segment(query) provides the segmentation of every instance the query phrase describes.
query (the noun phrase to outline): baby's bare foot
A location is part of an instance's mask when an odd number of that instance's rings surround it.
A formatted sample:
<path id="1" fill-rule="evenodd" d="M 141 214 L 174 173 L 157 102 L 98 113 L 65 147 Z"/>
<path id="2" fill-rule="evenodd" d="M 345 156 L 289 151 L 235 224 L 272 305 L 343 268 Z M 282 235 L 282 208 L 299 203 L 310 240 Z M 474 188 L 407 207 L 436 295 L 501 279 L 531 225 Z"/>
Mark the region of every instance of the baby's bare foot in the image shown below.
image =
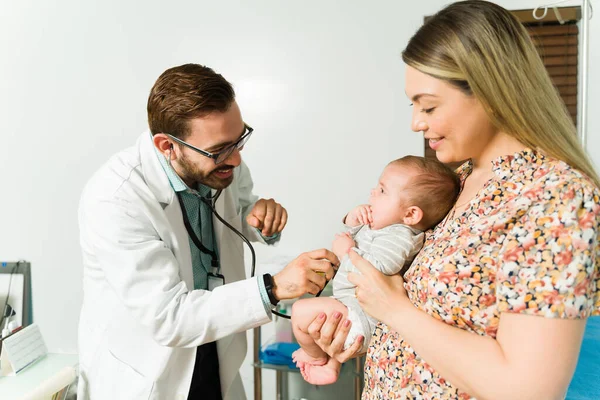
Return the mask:
<path id="1" fill-rule="evenodd" d="M 333 359 L 329 359 L 327 363 L 323 365 L 311 365 L 307 363 L 300 367 L 300 371 L 305 381 L 314 385 L 326 385 L 334 383 L 337 381 L 341 367 L 340 363 Z"/>
<path id="2" fill-rule="evenodd" d="M 299 368 L 306 364 L 314 366 L 321 366 L 326 364 L 328 360 L 327 356 L 320 358 L 316 358 L 309 355 L 302 349 L 299 349 L 292 354 L 293 360 Z"/>

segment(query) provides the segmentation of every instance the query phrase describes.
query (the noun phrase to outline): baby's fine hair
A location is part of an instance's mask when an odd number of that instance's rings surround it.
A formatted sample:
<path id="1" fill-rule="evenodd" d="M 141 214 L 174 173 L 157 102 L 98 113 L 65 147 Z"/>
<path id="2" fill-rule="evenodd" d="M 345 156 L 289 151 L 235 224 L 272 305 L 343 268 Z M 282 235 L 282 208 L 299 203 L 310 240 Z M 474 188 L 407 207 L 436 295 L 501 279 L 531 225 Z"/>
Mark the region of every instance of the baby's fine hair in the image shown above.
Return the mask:
<path id="1" fill-rule="evenodd" d="M 408 184 L 406 189 L 408 196 L 407 200 L 412 205 L 420 207 L 423 212 L 423 218 L 420 224 L 426 230 L 431 228 L 438 224 L 447 214 L 455 203 L 461 189 L 461 182 L 459 176 L 451 169 L 437 160 L 423 157 L 413 156 L 406 156 L 389 163 L 404 167 L 411 168 L 417 172 Z"/>

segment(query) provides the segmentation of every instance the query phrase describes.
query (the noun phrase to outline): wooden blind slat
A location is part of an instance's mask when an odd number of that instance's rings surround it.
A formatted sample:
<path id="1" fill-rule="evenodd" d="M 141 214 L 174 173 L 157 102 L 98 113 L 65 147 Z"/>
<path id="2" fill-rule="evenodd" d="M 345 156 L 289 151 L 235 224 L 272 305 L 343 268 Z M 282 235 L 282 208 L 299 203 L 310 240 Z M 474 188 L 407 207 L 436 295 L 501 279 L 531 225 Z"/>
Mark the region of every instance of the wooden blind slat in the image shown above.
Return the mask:
<path id="1" fill-rule="evenodd" d="M 551 77 L 566 76 L 577 76 L 577 67 L 576 65 L 572 66 L 547 66 L 546 68 Z"/>
<path id="2" fill-rule="evenodd" d="M 577 66 L 578 56 L 550 56 L 548 57 L 542 57 L 545 67 L 556 66 Z"/>
<path id="3" fill-rule="evenodd" d="M 560 85 L 562 86 L 557 86 L 558 91 L 561 96 L 576 95 L 577 95 L 577 85 Z"/>
<path id="4" fill-rule="evenodd" d="M 575 95 L 565 95 L 567 96 L 562 96 L 563 100 L 567 106 L 577 105 L 577 96 Z"/>
<path id="5" fill-rule="evenodd" d="M 577 56 L 578 50 L 576 46 L 568 46 L 562 45 L 564 46 L 541 46 L 537 48 L 538 52 L 542 57 L 555 56 L 560 56 L 573 55 Z"/>
<path id="6" fill-rule="evenodd" d="M 555 76 L 551 76 L 552 81 L 555 86 L 573 85 L 577 85 L 577 75 L 575 74 L 576 75 Z"/>
<path id="7" fill-rule="evenodd" d="M 567 108 L 570 114 L 576 116 L 577 114 L 577 105 L 569 105 L 571 106 L 567 106 Z"/>
<path id="8" fill-rule="evenodd" d="M 574 35 L 561 35 L 559 36 L 551 36 L 533 37 L 534 44 L 539 47 L 540 45 L 545 47 L 550 46 L 557 46 L 578 45 L 578 36 Z"/>
<path id="9" fill-rule="evenodd" d="M 577 36 L 579 32 L 577 25 L 544 25 L 542 26 L 531 26 L 527 28 L 531 36 L 538 39 L 544 36 L 566 36 L 570 35 Z"/>

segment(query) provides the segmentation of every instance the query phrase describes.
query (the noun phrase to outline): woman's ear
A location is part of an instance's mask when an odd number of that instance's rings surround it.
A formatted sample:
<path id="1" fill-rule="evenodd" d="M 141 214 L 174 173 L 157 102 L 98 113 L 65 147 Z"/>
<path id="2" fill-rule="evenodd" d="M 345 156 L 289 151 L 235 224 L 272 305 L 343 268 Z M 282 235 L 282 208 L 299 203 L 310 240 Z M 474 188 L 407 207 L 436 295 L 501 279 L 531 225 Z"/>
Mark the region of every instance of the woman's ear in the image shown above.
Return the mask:
<path id="1" fill-rule="evenodd" d="M 419 224 L 423 218 L 423 212 L 421 208 L 417 206 L 411 206 L 406 209 L 404 216 L 403 223 L 410 226 L 415 226 Z"/>

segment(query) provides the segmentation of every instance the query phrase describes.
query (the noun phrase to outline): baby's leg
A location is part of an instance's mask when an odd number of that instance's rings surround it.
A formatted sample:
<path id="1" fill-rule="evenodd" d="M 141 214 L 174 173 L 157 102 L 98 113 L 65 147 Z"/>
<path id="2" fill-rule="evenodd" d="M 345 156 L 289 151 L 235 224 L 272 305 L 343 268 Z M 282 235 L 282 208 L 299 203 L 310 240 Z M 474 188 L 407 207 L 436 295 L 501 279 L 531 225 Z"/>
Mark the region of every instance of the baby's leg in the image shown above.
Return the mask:
<path id="1" fill-rule="evenodd" d="M 308 327 L 321 311 L 330 316 L 337 311 L 345 317 L 347 313 L 346 308 L 343 304 L 332 298 L 313 298 L 300 300 L 295 303 L 292 309 L 292 325 L 295 336 L 302 348 L 293 353 L 293 359 L 299 368 L 304 379 L 311 384 L 320 385 L 325 385 L 333 383 L 337 380 L 341 366 L 339 362 L 334 359 L 329 358 L 325 352 L 316 344 L 308 332 Z"/>
<path id="2" fill-rule="evenodd" d="M 347 307 L 335 299 L 328 297 L 304 299 L 296 301 L 292 308 L 292 328 L 295 336 L 298 342 L 306 354 L 308 356 L 314 360 L 322 361 L 323 365 L 327 360 L 327 355 L 313 340 L 308 331 L 308 327 L 318 315 L 322 312 L 329 316 L 336 312 L 340 312 L 345 317 L 347 314 Z M 299 360 L 307 362 L 310 360 Z"/>

